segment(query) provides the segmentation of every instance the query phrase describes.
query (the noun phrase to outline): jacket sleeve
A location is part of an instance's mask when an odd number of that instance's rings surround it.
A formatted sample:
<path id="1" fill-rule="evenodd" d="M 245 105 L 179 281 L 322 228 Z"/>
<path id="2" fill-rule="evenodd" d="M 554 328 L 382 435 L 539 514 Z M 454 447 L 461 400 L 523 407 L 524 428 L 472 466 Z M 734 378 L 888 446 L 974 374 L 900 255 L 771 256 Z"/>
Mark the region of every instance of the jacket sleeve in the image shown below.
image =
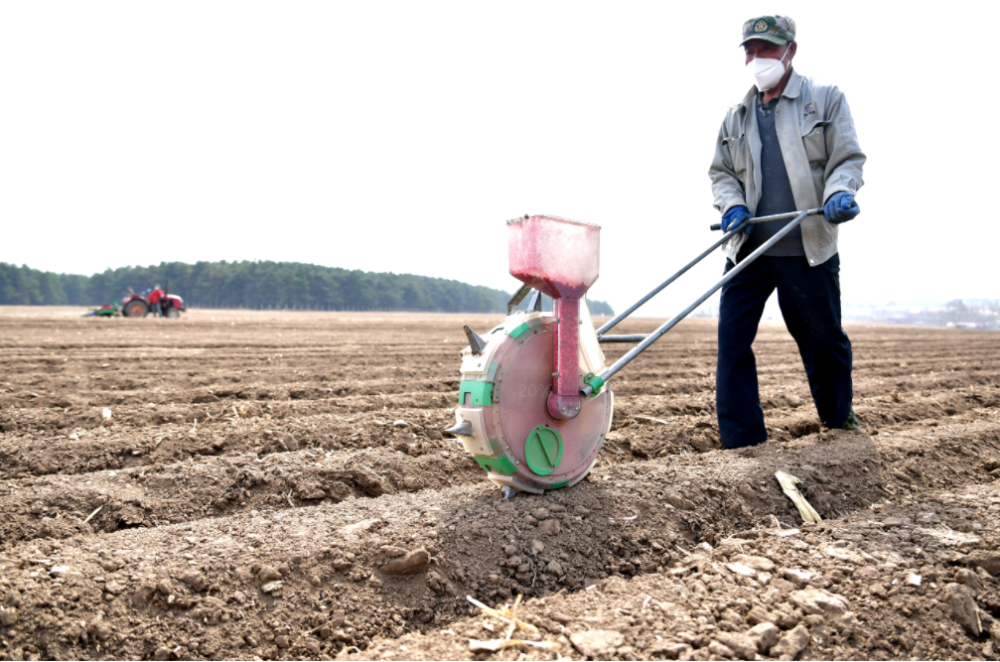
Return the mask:
<path id="1" fill-rule="evenodd" d="M 727 122 L 723 121 L 717 140 L 714 157 L 709 172 L 714 200 L 713 205 L 721 214 L 725 214 L 731 208 L 740 205 L 747 206 L 744 189 L 732 162 L 729 148 L 727 144 L 730 139 L 727 130 Z"/>
<path id="2" fill-rule="evenodd" d="M 862 171 L 866 158 L 859 145 L 853 120 L 845 95 L 835 86 L 831 91 L 831 96 L 827 111 L 826 147 L 828 158 L 824 174 L 824 189 L 822 201 L 824 204 L 834 194 L 841 191 L 855 194 L 863 186 Z"/>

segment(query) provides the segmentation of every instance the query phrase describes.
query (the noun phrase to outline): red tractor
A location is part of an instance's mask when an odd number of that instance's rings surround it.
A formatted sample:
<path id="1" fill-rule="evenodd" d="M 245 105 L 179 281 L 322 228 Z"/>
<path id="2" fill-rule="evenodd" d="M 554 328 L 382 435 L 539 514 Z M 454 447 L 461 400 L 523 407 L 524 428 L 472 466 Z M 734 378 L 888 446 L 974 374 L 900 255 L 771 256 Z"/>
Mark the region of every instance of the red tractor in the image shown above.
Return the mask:
<path id="1" fill-rule="evenodd" d="M 152 305 L 148 297 L 150 290 L 137 294 L 129 288 L 129 293 L 121 300 L 120 307 L 123 316 L 141 318 L 150 313 Z M 181 312 L 186 312 L 183 299 L 177 295 L 165 293 L 160 300 L 163 317 L 174 319 L 179 318 Z"/>

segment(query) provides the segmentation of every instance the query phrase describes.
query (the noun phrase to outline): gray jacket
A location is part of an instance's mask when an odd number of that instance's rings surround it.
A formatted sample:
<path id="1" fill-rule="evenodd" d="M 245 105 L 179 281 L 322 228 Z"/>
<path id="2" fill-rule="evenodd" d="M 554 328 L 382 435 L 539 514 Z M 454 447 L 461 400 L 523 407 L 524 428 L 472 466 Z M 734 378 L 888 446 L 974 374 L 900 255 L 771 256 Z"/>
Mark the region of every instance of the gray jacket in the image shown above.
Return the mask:
<path id="1" fill-rule="evenodd" d="M 775 127 L 796 205 L 799 210 L 820 207 L 836 192 L 856 193 L 862 185 L 862 168 L 866 158 L 859 146 L 853 121 L 845 96 L 836 86 L 818 84 L 793 71 L 775 109 Z M 734 206 L 745 205 L 754 214 L 761 197 L 761 173 L 759 167 L 762 146 L 756 119 L 755 102 L 758 91 L 754 86 L 742 101 L 730 109 L 721 127 L 710 172 L 715 207 L 723 214 Z M 827 221 L 823 215 L 811 215 L 801 225 L 804 250 L 811 266 L 819 266 L 837 253 L 838 226 Z M 723 249 L 727 256 L 734 260 L 747 235 L 741 233 L 729 240 Z"/>

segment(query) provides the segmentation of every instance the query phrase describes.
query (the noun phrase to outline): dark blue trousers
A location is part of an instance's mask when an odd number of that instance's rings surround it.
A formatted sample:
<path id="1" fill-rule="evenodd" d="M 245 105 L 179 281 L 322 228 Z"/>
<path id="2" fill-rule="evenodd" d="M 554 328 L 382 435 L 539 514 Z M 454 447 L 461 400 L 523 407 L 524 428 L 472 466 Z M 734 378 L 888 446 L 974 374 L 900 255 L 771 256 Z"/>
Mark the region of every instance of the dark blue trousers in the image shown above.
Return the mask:
<path id="1" fill-rule="evenodd" d="M 722 447 L 735 448 L 760 444 L 768 438 L 760 401 L 755 358 L 752 347 L 767 298 L 777 288 L 779 305 L 788 330 L 797 343 L 821 423 L 828 427 L 839 427 L 848 417 L 853 397 L 851 344 L 841 325 L 839 273 L 839 255 L 817 267 L 810 267 L 805 257 L 760 257 L 722 288 L 718 340 L 716 404 Z M 726 273 L 735 266 L 732 261 L 727 261 Z"/>

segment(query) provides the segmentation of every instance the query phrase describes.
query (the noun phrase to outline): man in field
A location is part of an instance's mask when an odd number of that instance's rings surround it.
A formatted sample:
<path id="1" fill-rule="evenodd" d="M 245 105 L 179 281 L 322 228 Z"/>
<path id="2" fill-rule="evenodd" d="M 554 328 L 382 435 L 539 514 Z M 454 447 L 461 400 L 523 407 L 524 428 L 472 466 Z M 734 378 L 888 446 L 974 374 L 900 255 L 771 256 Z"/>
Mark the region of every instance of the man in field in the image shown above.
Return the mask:
<path id="1" fill-rule="evenodd" d="M 149 294 L 148 296 L 151 306 L 151 312 L 156 317 L 162 317 L 162 304 L 161 302 L 164 294 L 158 283 Z"/>
<path id="2" fill-rule="evenodd" d="M 797 50 L 795 21 L 784 16 L 763 16 L 744 23 L 742 43 L 747 69 L 755 84 L 742 101 L 729 110 L 719 133 L 710 174 L 715 206 L 723 215 L 723 231 L 737 226 L 748 218 L 822 207 L 824 213 L 811 216 L 723 287 L 721 296 L 717 372 L 717 412 L 723 448 L 757 445 L 767 439 L 752 346 L 767 299 L 775 289 L 786 326 L 797 343 L 822 425 L 831 428 L 858 429 L 852 406 L 852 357 L 850 341 L 841 326 L 838 239 L 839 225 L 856 217 L 860 210 L 853 197 L 862 184 L 862 167 L 866 159 L 860 148 L 847 101 L 839 88 L 803 78 L 792 67 Z M 776 234 L 788 221 L 749 226 L 726 244 L 726 272 Z"/>

